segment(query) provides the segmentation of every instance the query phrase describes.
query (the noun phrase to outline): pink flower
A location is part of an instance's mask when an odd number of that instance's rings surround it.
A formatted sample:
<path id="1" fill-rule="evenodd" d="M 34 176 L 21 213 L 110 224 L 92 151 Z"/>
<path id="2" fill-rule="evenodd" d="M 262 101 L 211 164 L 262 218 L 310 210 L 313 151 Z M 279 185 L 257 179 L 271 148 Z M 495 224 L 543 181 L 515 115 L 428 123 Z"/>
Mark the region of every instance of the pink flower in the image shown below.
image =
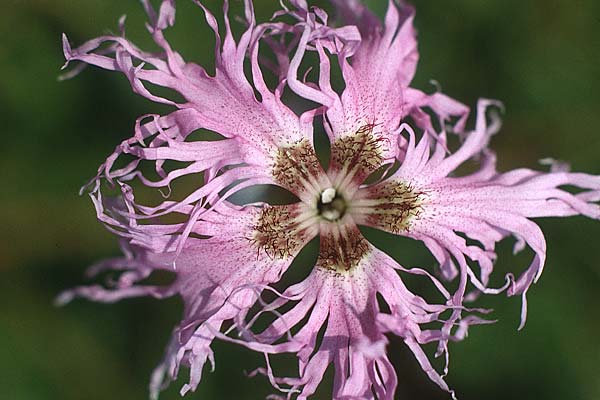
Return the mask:
<path id="1" fill-rule="evenodd" d="M 310 9 L 303 0 L 293 0 L 294 9 L 281 11 L 272 22 L 256 25 L 251 2 L 245 1 L 247 29 L 237 41 L 232 36 L 225 2 L 225 36 L 221 38 L 216 18 L 198 2 L 216 36 L 216 74 L 211 75 L 198 65 L 187 62 L 165 41 L 163 31 L 174 23 L 174 0 L 164 0 L 157 13 L 147 1 L 142 1 L 150 20 L 149 31 L 163 52 L 156 54 L 142 51 L 122 36 L 102 36 L 74 49 L 63 39 L 66 61 L 79 61 L 126 74 L 134 91 L 154 101 L 174 106 L 176 110 L 165 116 L 151 114 L 138 118 L 133 137 L 122 142 L 101 166 L 89 189 L 99 219 L 121 239 L 125 257 L 106 261 L 89 269 L 92 276 L 105 269 L 122 270 L 119 280 L 108 287 L 98 285 L 75 288 L 60 295 L 60 304 L 78 296 L 108 302 L 145 294 L 159 298 L 178 295 L 184 299 L 184 318 L 174 332 L 164 359 L 152 376 L 151 397 L 156 398 L 161 387 L 177 377 L 180 367 L 190 367 L 190 381 L 181 389 L 183 394 L 198 387 L 206 362 L 215 363 L 211 345 L 214 339 L 234 342 L 265 354 L 266 368 L 256 370 L 288 397 L 306 398 L 313 394 L 331 363 L 335 371 L 333 399 L 393 399 L 398 378 L 386 354 L 387 334 L 401 336 L 428 376 L 441 388 L 452 393 L 444 379 L 448 364 L 448 341 L 464 339 L 469 326 L 489 322 L 481 317 L 489 311 L 465 306 L 481 293 L 519 295 L 523 298 L 522 326 L 526 319 L 526 290 L 540 277 L 545 259 L 545 239 L 532 217 L 579 215 L 600 219 L 600 177 L 570 172 L 562 166 L 549 173 L 520 169 L 500 174 L 495 167 L 495 155 L 487 146 L 501 125 L 493 109 L 502 107 L 497 101 L 479 100 L 474 130 L 465 129 L 469 108 L 439 92 L 429 95 L 410 87 L 418 59 L 412 8 L 390 1 L 384 25 L 357 1 L 332 1 L 348 25 L 332 29 L 324 10 Z M 360 224 L 422 241 L 439 262 L 442 280 L 422 268 L 405 268 L 368 242 L 357 228 Z M 508 274 L 502 288 L 489 288 L 497 242 L 511 235 L 517 239 L 516 252 L 528 245 L 536 254 L 528 269 L 518 277 Z M 250 204 L 238 207 L 227 200 L 233 193 L 258 184 L 275 184 L 295 194 L 300 201 L 290 205 Z M 279 293 L 273 289 L 303 246 L 318 235 L 321 244 L 317 261 L 308 278 Z M 269 365 L 271 354 L 292 353 L 298 356 L 298 377 L 277 378 Z M 330 141 L 332 157 L 325 172 L 312 144 L 313 125 L 323 122 Z M 440 294 L 441 302 L 429 301 L 407 289 L 401 277 L 411 274 L 427 279 Z M 299 116 L 280 99 L 286 84 L 297 97 L 319 104 Z M 298 79 L 306 51 L 316 51 L 319 58 L 318 81 Z M 137 202 L 134 187 L 156 188 L 166 198 L 151 206 Z M 434 342 L 446 360 L 444 371 L 435 371 L 421 346 Z M 144 280 L 157 270 L 174 271 L 176 280 L 167 286 L 145 285 Z M 340 95 L 331 86 L 332 58 L 338 63 L 346 86 Z M 183 176 L 195 176 L 203 183 L 183 195 L 174 189 Z M 184 100 L 178 103 L 151 93 L 151 86 L 162 86 L 178 92 Z M 280 82 L 274 91 L 264 83 L 261 63 L 276 73 Z M 454 176 L 459 165 L 478 160 L 478 171 L 464 176 Z M 194 140 L 194 132 L 202 128 L 220 134 L 221 140 Z M 275 64 L 259 57 L 260 44 L 268 44 L 276 56 Z M 269 313 L 273 322 L 261 332 L 254 327 L 256 320 Z M 364 183 L 376 170 L 384 173 L 376 183 Z M 296 24 L 277 22 L 282 13 L 294 17 Z M 105 185 L 118 188 L 118 196 L 106 196 Z M 265 302 L 263 292 L 275 294 L 275 301 Z M 560 188 L 567 186 L 578 187 L 576 195 Z M 249 63 L 251 75 L 248 79 L 243 68 Z M 450 151 L 459 138 L 458 150 Z"/>

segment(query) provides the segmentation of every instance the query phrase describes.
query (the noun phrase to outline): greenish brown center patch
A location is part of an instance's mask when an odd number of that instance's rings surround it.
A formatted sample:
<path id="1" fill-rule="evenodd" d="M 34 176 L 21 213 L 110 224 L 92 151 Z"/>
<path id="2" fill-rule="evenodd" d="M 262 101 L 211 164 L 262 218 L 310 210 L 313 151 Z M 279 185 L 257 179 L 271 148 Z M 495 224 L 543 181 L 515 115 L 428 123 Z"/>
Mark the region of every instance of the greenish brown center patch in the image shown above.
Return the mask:
<path id="1" fill-rule="evenodd" d="M 331 148 L 331 167 L 338 170 L 355 171 L 355 175 L 356 179 L 363 180 L 369 175 L 375 171 L 383 164 L 382 139 L 378 138 L 374 131 L 375 124 L 367 124 L 358 129 L 354 134 L 347 135 L 336 139 Z"/>
<path id="2" fill-rule="evenodd" d="M 316 181 L 324 173 L 316 154 L 313 146 L 308 139 L 303 139 L 290 146 L 279 148 L 274 163 L 272 173 L 276 183 L 296 194 L 300 193 L 304 191 L 308 183 Z"/>
<path id="3" fill-rule="evenodd" d="M 325 233 L 321 233 L 320 242 L 320 250 L 317 263 L 320 267 L 338 272 L 350 270 L 357 266 L 360 262 L 368 253 L 370 248 L 368 243 L 355 225 L 340 227 L 340 229 Z"/>
<path id="4" fill-rule="evenodd" d="M 285 259 L 296 254 L 303 247 L 307 240 L 307 233 L 305 229 L 300 229 L 296 219 L 300 213 L 297 206 L 293 205 L 287 205 L 283 206 L 266 206 L 261 210 L 253 231 L 253 236 L 250 240 L 259 252 L 263 251 L 271 258 Z"/>
<path id="5" fill-rule="evenodd" d="M 425 193 L 414 189 L 411 185 L 397 181 L 389 181 L 384 183 L 368 188 L 368 215 L 367 220 L 370 225 L 397 234 L 410 231 L 410 222 L 420 215 L 423 202 L 425 197 Z"/>

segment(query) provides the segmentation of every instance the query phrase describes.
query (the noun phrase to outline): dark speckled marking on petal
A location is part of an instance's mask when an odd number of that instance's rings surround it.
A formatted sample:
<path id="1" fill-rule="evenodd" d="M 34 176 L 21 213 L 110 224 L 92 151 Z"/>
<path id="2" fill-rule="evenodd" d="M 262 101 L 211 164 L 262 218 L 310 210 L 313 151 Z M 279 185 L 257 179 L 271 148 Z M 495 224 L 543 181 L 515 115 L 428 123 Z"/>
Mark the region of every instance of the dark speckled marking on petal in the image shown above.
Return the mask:
<path id="1" fill-rule="evenodd" d="M 304 139 L 289 146 L 279 148 L 274 163 L 272 173 L 276 183 L 298 195 L 306 190 L 307 183 L 316 182 L 324 173 L 316 154 L 313 146 L 308 139 Z"/>
<path id="2" fill-rule="evenodd" d="M 377 136 L 374 130 L 377 125 L 371 124 L 367 124 L 358 129 L 354 134 L 347 135 L 336 139 L 331 148 L 331 165 L 333 169 L 351 171 L 355 170 L 353 179 L 357 180 L 359 184 L 368 176 L 382 166 L 384 161 L 382 149 L 382 139 Z"/>
<path id="3" fill-rule="evenodd" d="M 253 228 L 253 235 L 249 239 L 256 248 L 258 252 L 264 251 L 271 258 L 276 259 L 285 259 L 296 254 L 304 245 L 307 242 L 309 234 L 306 229 L 299 228 L 297 217 L 299 217 L 301 212 L 297 205 L 285 205 L 283 206 L 267 206 L 260 210 L 257 221 Z"/>
<path id="4" fill-rule="evenodd" d="M 320 243 L 320 248 L 317 265 L 326 269 L 340 272 L 349 271 L 358 265 L 363 258 L 369 253 L 370 249 L 369 244 L 355 225 L 337 225 L 336 228 L 326 232 L 321 232 Z"/>
<path id="5" fill-rule="evenodd" d="M 396 234 L 409 231 L 411 222 L 420 215 L 422 211 L 422 207 L 426 194 L 415 189 L 409 184 L 398 181 L 388 181 L 381 184 L 368 188 L 368 196 L 372 203 L 367 213 L 367 221 L 368 225 L 377 227 L 386 231 Z"/>

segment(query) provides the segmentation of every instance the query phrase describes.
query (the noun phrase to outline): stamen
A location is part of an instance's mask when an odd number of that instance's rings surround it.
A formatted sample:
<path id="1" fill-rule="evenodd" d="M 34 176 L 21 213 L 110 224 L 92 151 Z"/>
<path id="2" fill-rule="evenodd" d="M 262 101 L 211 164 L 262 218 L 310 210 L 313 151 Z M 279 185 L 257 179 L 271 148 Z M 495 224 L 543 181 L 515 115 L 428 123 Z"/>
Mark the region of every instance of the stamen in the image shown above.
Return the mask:
<path id="1" fill-rule="evenodd" d="M 321 195 L 321 203 L 324 204 L 328 204 L 332 202 L 336 196 L 336 190 L 333 188 L 328 188 L 323 191 Z"/>

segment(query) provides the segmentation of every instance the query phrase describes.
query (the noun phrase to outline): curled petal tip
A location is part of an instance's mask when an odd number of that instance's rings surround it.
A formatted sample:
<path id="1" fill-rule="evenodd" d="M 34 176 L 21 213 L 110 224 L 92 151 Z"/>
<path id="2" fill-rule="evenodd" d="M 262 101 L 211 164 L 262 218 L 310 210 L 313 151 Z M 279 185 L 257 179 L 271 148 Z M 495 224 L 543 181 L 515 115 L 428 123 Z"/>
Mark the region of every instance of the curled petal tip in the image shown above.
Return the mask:
<path id="1" fill-rule="evenodd" d="M 74 296 L 73 295 L 72 291 L 65 291 L 56 296 L 56 297 L 53 302 L 54 306 L 56 307 L 60 307 L 64 306 L 72 301 Z"/>
<path id="2" fill-rule="evenodd" d="M 495 99 L 481 99 L 486 102 L 487 106 L 493 106 L 498 108 L 502 114 L 505 114 L 506 113 L 506 109 L 504 104 L 502 101 Z"/>
<path id="3" fill-rule="evenodd" d="M 66 61 L 64 65 L 62 66 L 61 70 L 63 70 L 67 67 L 69 62 L 72 58 L 72 49 L 69 42 L 67 35 L 64 32 L 62 35 L 62 43 L 63 53 Z"/>
<path id="4" fill-rule="evenodd" d="M 74 53 L 70 44 L 67 36 L 65 32 L 62 35 L 62 46 L 63 52 L 65 59 L 68 62 L 64 65 L 66 66 L 70 60 L 71 61 L 74 57 Z"/>
<path id="5" fill-rule="evenodd" d="M 121 15 L 118 21 L 118 25 L 120 30 L 123 35 L 124 32 L 124 28 L 127 17 L 127 16 L 128 15 L 124 14 L 122 15 Z"/>

